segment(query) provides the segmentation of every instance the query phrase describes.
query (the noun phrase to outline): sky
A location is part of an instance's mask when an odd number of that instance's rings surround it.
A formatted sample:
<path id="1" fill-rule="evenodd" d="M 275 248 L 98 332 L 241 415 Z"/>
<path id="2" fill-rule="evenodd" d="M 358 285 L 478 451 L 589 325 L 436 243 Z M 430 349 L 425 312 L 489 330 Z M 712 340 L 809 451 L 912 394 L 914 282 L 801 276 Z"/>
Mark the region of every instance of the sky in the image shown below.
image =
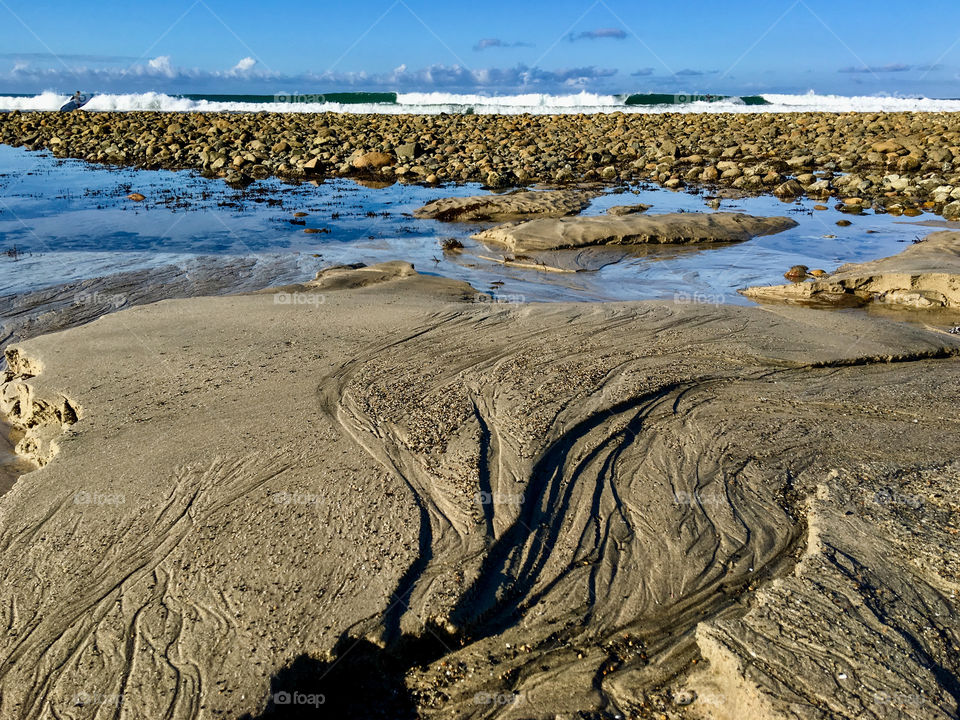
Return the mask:
<path id="1" fill-rule="evenodd" d="M 500 94 L 521 92 L 596 93 L 672 92 L 728 94 L 795 93 L 960 97 L 960 4 L 954 0 L 933 0 L 912 7 L 901 2 L 840 3 L 817 0 L 746 0 L 739 2 L 649 2 L 645 0 L 487 0 L 483 3 L 424 0 L 357 0 L 352 2 L 217 0 L 166 0 L 148 7 L 130 2 L 58 0 L 0 0 L 0 93 L 34 93 L 44 91 L 207 93 L 318 93 L 342 91 L 458 92 Z"/>

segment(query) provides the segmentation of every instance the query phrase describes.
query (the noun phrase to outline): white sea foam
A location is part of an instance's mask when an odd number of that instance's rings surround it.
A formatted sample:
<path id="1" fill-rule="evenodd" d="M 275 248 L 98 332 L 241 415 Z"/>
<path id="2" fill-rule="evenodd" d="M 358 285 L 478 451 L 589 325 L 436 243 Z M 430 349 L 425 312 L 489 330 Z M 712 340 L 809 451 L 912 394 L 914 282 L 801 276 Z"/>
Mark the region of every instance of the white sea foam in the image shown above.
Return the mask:
<path id="1" fill-rule="evenodd" d="M 97 94 L 83 108 L 87 111 L 129 111 L 144 110 L 178 112 L 291 112 L 312 113 L 325 112 L 403 114 L 473 113 L 480 114 L 551 114 L 624 112 L 629 113 L 659 113 L 670 112 L 693 113 L 769 113 L 814 111 L 837 112 L 884 112 L 889 111 L 960 112 L 960 100 L 872 96 L 851 97 L 810 93 L 802 95 L 765 94 L 768 105 L 748 105 L 738 97 L 711 102 L 701 101 L 691 102 L 689 97 L 681 94 L 672 96 L 673 102 L 655 105 L 626 105 L 626 96 L 586 93 L 559 95 L 538 94 L 494 95 L 435 93 L 399 93 L 396 103 L 350 103 L 325 102 L 322 95 L 277 95 L 275 102 L 216 101 L 181 97 L 161 93 L 149 92 L 133 94 Z M 49 91 L 31 97 L 0 97 L 0 110 L 57 110 L 69 100 L 69 96 Z"/>
<path id="2" fill-rule="evenodd" d="M 811 91 L 803 95 L 764 94 L 763 97 L 772 105 L 760 107 L 761 110 L 777 112 L 805 112 L 810 111 L 835 112 L 960 112 L 960 100 L 955 99 L 951 100 L 882 96 L 856 96 L 820 95 Z"/>

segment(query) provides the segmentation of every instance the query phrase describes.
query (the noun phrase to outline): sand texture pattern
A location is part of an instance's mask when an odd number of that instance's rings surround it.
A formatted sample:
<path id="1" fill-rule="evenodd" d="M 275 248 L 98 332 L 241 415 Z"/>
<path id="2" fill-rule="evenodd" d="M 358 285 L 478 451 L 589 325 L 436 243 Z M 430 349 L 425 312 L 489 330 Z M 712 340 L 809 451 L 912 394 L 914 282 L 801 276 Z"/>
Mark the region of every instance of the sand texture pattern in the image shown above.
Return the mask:
<path id="1" fill-rule="evenodd" d="M 466 301 L 476 293 L 463 283 L 419 276 L 402 262 L 369 268 L 339 268 L 310 283 L 264 294 L 166 301 L 113 313 L 79 328 L 37 337 L 12 347 L 4 391 L 22 393 L 15 416 L 59 397 L 83 411 L 74 423 L 57 428 L 59 453 L 0 499 L 0 716 L 7 718 L 258 718 L 291 716 L 287 700 L 324 697 L 320 712 L 331 717 L 440 718 L 668 717 L 673 718 L 956 718 L 958 701 L 958 481 L 960 338 L 883 320 L 807 309 L 618 304 L 493 305 Z"/>

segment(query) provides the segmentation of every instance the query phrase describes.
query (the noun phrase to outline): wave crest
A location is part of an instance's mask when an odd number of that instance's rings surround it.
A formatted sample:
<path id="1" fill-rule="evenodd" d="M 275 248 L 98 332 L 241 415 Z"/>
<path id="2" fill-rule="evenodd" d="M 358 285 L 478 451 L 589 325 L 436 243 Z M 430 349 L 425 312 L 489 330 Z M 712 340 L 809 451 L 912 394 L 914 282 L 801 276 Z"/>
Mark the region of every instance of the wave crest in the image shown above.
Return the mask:
<path id="1" fill-rule="evenodd" d="M 201 96 L 186 97 L 155 92 L 95 95 L 83 109 L 89 111 L 121 112 L 130 111 L 202 112 L 264 112 L 407 114 L 472 113 L 493 114 L 644 113 L 682 112 L 687 113 L 812 112 L 960 112 L 960 100 L 943 100 L 923 98 L 822 95 L 811 92 L 803 95 L 769 94 L 758 96 L 765 104 L 750 103 L 739 97 L 718 97 L 682 94 L 637 96 L 584 93 L 555 95 L 536 93 L 505 95 L 462 94 L 438 92 L 396 94 L 396 102 L 370 102 L 368 93 L 341 93 L 322 95 L 236 96 L 236 101 L 220 95 L 205 99 Z M 33 96 L 0 96 L 0 110 L 49 111 L 57 110 L 69 100 L 69 96 L 51 90 Z M 637 104 L 627 104 L 630 97 L 647 99 Z"/>

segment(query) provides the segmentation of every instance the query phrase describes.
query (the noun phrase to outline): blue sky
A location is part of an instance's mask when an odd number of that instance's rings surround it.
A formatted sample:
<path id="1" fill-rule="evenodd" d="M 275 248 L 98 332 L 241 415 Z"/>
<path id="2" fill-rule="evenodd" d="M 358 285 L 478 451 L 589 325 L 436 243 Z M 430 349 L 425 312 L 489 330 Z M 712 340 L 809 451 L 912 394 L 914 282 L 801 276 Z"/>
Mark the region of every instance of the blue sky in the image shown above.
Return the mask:
<path id="1" fill-rule="evenodd" d="M 445 3 L 417 0 L 330 2 L 223 0 L 171 0 L 149 6 L 106 0 L 90 3 L 44 0 L 29 3 L 0 0 L 0 92 L 71 91 L 78 88 L 99 92 L 327 92 L 337 90 L 381 90 L 502 93 L 509 92 L 707 92 L 729 94 L 814 91 L 843 94 L 896 94 L 960 97 L 960 2 L 935 0 L 914 6 L 880 0 L 867 4 L 798 0 L 651 3 L 623 0 L 488 0 L 483 3 Z"/>

